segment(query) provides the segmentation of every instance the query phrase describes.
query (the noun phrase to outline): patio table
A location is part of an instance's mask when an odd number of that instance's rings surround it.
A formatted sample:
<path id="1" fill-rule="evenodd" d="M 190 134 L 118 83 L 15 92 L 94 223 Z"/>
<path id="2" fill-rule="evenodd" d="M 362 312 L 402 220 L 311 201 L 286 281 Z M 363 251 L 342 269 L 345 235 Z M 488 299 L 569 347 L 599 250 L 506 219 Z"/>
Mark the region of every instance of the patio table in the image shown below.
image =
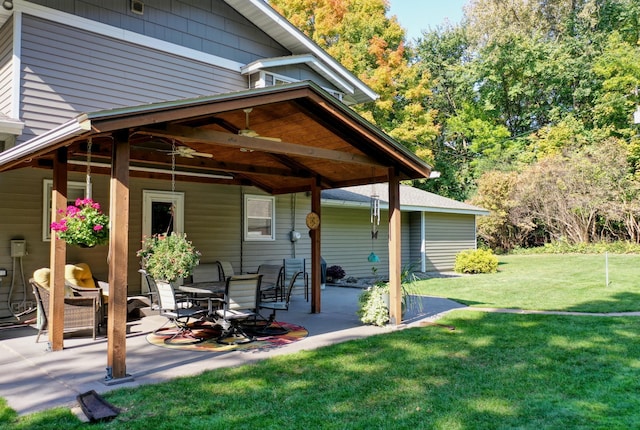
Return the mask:
<path id="1" fill-rule="evenodd" d="M 209 281 L 205 282 L 199 282 L 186 284 L 179 286 L 179 290 L 190 295 L 195 300 L 204 295 L 208 302 L 208 312 L 210 316 L 213 312 L 213 304 L 212 298 L 222 298 L 224 294 L 226 283 L 223 281 Z"/>

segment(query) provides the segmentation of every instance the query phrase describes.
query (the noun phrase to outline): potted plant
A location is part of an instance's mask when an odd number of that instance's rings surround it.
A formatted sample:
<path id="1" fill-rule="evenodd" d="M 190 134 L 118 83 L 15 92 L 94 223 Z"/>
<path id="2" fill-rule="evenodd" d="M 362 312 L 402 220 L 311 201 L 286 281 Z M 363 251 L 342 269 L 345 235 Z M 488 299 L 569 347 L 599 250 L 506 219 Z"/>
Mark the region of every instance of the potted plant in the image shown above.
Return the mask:
<path id="1" fill-rule="evenodd" d="M 344 278 L 346 274 L 342 267 L 338 265 L 332 265 L 326 269 L 326 272 L 327 282 L 332 282 L 337 281 Z"/>
<path id="2" fill-rule="evenodd" d="M 151 276 L 155 279 L 169 282 L 173 282 L 179 278 L 184 278 L 192 274 L 194 267 L 199 264 L 200 252 L 195 249 L 191 241 L 187 240 L 186 234 L 173 232 L 169 235 L 165 234 L 159 234 L 144 237 L 142 243 L 142 248 L 137 252 L 137 256 L 141 258 L 141 267 Z"/>
<path id="3" fill-rule="evenodd" d="M 359 297 L 359 308 L 357 313 L 361 321 L 365 324 L 371 324 L 381 326 L 386 325 L 389 321 L 390 294 L 388 282 L 379 281 L 362 292 Z M 413 287 L 414 283 L 417 279 L 410 268 L 403 268 L 401 275 L 401 306 L 403 315 L 409 309 L 422 312 L 422 302 L 421 297 L 416 296 L 416 292 Z"/>
<path id="4" fill-rule="evenodd" d="M 78 198 L 73 206 L 69 206 L 64 210 L 60 210 L 60 213 L 64 215 L 60 221 L 51 223 L 51 229 L 56 232 L 58 238 L 65 241 L 67 244 L 85 247 L 91 247 L 108 243 L 109 237 L 108 225 L 109 221 L 109 217 L 101 212 L 100 204 L 88 198 L 82 199 Z"/>

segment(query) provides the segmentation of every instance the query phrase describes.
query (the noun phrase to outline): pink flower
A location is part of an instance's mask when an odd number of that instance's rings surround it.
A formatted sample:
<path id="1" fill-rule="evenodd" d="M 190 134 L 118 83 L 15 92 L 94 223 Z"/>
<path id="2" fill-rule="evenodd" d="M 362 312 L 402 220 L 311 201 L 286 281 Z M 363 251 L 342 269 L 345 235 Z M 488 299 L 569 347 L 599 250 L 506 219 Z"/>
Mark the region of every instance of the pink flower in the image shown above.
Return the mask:
<path id="1" fill-rule="evenodd" d="M 102 227 L 104 226 L 97 224 L 93 226 L 93 230 L 96 231 L 100 231 L 104 228 Z"/>

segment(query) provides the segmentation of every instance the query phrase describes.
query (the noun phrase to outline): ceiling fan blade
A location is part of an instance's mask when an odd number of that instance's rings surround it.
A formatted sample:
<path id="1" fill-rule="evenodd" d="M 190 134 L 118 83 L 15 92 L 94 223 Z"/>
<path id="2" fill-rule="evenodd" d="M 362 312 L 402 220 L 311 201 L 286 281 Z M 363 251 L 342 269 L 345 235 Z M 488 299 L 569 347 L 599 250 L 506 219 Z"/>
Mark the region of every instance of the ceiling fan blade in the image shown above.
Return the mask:
<path id="1" fill-rule="evenodd" d="M 238 135 L 247 137 L 258 138 L 266 140 L 277 141 L 281 141 L 281 139 L 276 137 L 270 137 L 262 136 L 254 130 L 250 129 L 250 124 L 249 115 L 253 109 L 251 108 L 242 109 L 245 113 L 245 128 L 238 130 Z"/>
<path id="2" fill-rule="evenodd" d="M 198 152 L 192 148 L 184 146 L 180 146 L 170 153 L 172 155 L 176 155 L 187 158 L 194 158 L 194 156 L 209 158 L 213 158 L 213 155 L 208 153 Z"/>
<path id="3" fill-rule="evenodd" d="M 193 152 L 193 155 L 206 158 L 213 158 L 213 154 L 198 152 Z"/>
<path id="4" fill-rule="evenodd" d="M 282 140 L 281 138 L 264 136 L 256 135 L 255 138 L 260 139 L 273 141 L 277 142 L 281 142 Z"/>

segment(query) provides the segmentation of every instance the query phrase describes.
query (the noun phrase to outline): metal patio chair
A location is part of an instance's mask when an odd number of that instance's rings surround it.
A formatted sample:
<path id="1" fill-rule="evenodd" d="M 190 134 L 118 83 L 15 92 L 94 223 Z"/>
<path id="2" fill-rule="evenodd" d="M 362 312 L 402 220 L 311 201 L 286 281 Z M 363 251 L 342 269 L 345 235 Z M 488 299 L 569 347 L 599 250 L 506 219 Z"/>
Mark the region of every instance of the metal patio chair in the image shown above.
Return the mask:
<path id="1" fill-rule="evenodd" d="M 242 325 L 251 320 L 255 323 L 259 316 L 258 312 L 258 308 L 260 293 L 260 287 L 262 275 L 258 274 L 249 274 L 245 275 L 238 275 L 227 277 L 226 282 L 224 295 L 223 299 L 213 298 L 211 300 L 221 302 L 221 307 L 215 311 L 217 322 L 224 330 L 218 340 L 219 343 L 230 344 L 245 343 L 255 340 L 254 336 L 247 331 Z"/>

